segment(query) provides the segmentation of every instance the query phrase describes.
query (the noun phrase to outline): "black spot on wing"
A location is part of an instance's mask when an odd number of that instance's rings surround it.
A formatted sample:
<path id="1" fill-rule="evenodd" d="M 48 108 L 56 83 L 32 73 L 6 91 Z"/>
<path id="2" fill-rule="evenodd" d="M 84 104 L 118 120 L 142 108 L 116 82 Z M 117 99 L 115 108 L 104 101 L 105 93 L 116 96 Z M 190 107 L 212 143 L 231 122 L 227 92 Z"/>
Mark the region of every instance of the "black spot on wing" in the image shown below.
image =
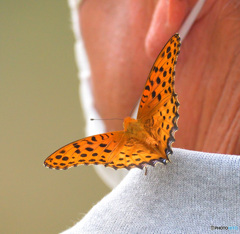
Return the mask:
<path id="1" fill-rule="evenodd" d="M 153 99 L 156 95 L 156 92 L 154 90 L 152 93 L 152 97 Z"/>

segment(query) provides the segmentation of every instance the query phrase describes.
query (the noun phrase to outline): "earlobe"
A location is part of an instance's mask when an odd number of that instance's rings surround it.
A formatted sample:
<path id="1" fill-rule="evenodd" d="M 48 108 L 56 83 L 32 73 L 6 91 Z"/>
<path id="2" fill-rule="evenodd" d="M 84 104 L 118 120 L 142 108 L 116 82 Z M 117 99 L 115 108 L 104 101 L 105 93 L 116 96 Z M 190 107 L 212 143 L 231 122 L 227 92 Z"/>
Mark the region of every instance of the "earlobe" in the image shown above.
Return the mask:
<path id="1" fill-rule="evenodd" d="M 168 40 L 174 33 L 178 32 L 181 26 L 188 14 L 190 10 L 190 8 L 188 4 L 188 0 L 159 0 L 155 7 L 152 19 L 145 40 L 145 47 L 147 55 L 154 60 L 161 49 Z"/>

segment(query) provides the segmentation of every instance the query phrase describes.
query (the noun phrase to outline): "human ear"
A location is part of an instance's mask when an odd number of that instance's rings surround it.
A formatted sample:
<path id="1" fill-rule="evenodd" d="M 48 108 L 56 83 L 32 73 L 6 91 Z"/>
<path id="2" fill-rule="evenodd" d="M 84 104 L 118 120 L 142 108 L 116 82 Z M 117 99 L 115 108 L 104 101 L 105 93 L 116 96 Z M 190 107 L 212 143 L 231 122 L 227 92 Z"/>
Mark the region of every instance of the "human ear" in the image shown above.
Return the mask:
<path id="1" fill-rule="evenodd" d="M 190 5 L 188 4 L 188 0 L 159 0 L 156 4 L 147 34 L 145 40 L 145 47 L 147 55 L 154 60 L 161 49 L 171 36 L 177 32 L 178 32 L 181 26 L 188 14 L 190 10 Z"/>

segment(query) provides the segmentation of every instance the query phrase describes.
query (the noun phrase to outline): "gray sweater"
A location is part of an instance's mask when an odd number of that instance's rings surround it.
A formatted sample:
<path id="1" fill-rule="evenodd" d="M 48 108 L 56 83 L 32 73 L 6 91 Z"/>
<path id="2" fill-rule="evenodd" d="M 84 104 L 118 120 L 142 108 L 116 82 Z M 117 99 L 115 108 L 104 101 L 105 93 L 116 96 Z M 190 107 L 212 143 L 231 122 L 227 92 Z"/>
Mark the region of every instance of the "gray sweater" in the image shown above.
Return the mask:
<path id="1" fill-rule="evenodd" d="M 64 234 L 71 233 L 181 233 L 240 233 L 240 157 L 235 155 L 226 155 L 198 152 L 174 148 L 174 153 L 170 158 L 171 162 L 166 165 L 158 164 L 154 167 L 148 166 L 147 175 L 144 170 L 132 169 L 119 185 L 99 202 L 86 214 L 84 218 L 71 228 L 64 232 Z"/>

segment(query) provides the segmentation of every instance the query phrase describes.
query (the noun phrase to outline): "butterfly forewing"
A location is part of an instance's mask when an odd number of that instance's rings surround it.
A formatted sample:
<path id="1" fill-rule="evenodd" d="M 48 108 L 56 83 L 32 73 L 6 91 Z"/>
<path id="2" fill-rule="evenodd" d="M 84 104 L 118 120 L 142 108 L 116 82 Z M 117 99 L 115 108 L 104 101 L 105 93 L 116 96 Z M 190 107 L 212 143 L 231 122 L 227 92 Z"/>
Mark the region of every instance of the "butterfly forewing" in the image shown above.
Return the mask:
<path id="1" fill-rule="evenodd" d="M 174 133 L 177 129 L 178 109 L 179 103 L 174 88 L 175 71 L 175 67 L 180 49 L 180 38 L 178 34 L 175 34 L 167 43 L 157 58 L 151 70 L 144 89 L 141 99 L 138 112 L 137 119 L 143 123 L 146 129 L 154 139 L 158 140 L 158 149 L 164 149 L 166 156 L 172 153 L 171 147 L 171 143 L 174 142 Z"/>
<path id="2" fill-rule="evenodd" d="M 159 105 L 163 105 L 167 100 L 171 98 L 172 95 L 174 95 L 174 85 L 175 67 L 177 59 L 180 49 L 180 38 L 178 34 L 175 34 L 167 43 L 162 50 L 158 56 L 151 70 L 147 80 L 145 86 L 141 99 L 138 112 L 137 119 L 141 119 L 145 115 L 150 115 L 150 111 L 151 112 L 155 111 Z"/>
<path id="3" fill-rule="evenodd" d="M 115 131 L 117 132 L 112 132 L 88 137 L 71 143 L 61 148 L 55 152 L 46 159 L 44 163 L 47 167 L 51 168 L 60 169 L 66 169 L 73 166 L 77 166 L 83 164 L 87 165 L 90 164 L 96 164 L 94 165 L 102 164 L 104 165 L 111 162 L 111 158 L 115 156 L 115 152 L 120 146 L 124 135 L 124 131 Z"/>

